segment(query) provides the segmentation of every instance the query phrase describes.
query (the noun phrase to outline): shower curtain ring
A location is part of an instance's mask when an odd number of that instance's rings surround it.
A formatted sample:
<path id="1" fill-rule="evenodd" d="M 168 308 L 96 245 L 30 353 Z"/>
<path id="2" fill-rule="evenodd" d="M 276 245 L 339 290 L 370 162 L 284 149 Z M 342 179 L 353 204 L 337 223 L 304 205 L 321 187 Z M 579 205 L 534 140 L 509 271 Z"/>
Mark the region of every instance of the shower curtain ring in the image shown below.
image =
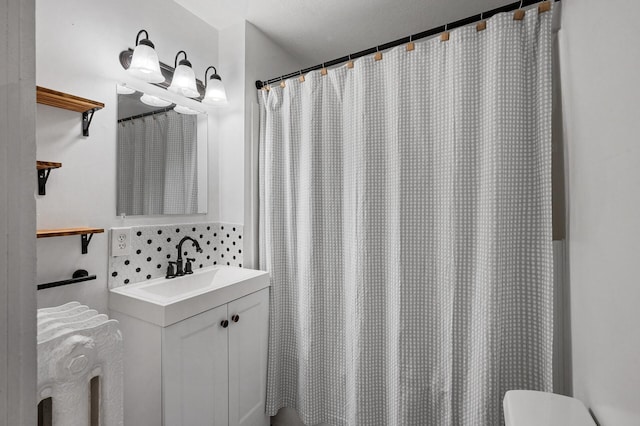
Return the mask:
<path id="1" fill-rule="evenodd" d="M 448 41 L 449 39 L 448 24 L 449 23 L 445 24 L 444 32 L 441 35 L 441 41 Z"/>
<path id="2" fill-rule="evenodd" d="M 327 74 L 327 69 L 325 67 L 325 63 L 322 63 L 321 74 L 322 76 L 326 76 Z"/>
<path id="3" fill-rule="evenodd" d="M 376 53 L 374 57 L 375 61 L 380 61 L 382 58 L 382 54 L 379 50 L 379 46 L 376 46 Z"/>
<path id="4" fill-rule="evenodd" d="M 484 21 L 484 14 L 482 11 L 480 15 L 480 20 L 476 26 L 477 32 L 482 31 L 486 29 L 486 21 Z"/>
<path id="5" fill-rule="evenodd" d="M 413 42 L 413 37 L 411 34 L 409 37 L 409 42 L 406 47 L 407 52 L 408 51 L 412 51 L 415 49 L 415 45 Z"/>
<path id="6" fill-rule="evenodd" d="M 302 75 L 302 70 L 300 70 L 299 73 L 299 82 L 301 82 L 301 83 L 305 81 L 305 78 L 303 74 Z"/>
<path id="7" fill-rule="evenodd" d="M 347 67 L 348 69 L 352 69 L 354 65 L 352 60 L 351 58 L 351 54 L 348 54 L 348 59 L 349 59 L 347 63 Z"/>
<path id="8" fill-rule="evenodd" d="M 515 11 L 514 16 L 514 20 L 520 21 L 524 19 L 525 13 L 523 9 L 522 10 L 524 0 L 521 0 L 520 3 L 519 8 Z"/>

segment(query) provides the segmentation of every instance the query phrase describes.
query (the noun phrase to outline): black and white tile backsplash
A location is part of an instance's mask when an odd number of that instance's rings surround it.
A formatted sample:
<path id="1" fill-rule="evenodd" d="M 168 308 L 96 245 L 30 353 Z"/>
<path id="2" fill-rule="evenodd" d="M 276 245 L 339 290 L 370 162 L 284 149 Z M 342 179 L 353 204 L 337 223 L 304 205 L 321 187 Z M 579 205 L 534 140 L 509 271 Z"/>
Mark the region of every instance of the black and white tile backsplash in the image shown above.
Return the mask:
<path id="1" fill-rule="evenodd" d="M 177 245 L 184 236 L 189 236 L 197 240 L 203 253 L 197 253 L 191 242 L 187 240 L 183 245 L 183 258 L 195 258 L 193 265 L 194 271 L 203 267 L 218 265 L 242 266 L 243 260 L 243 242 L 242 238 L 243 230 L 241 225 L 222 223 L 199 223 L 195 224 L 159 225 L 131 227 L 131 254 L 127 256 L 114 257 L 110 256 L 109 267 L 109 289 L 146 280 L 165 276 L 169 260 L 175 261 L 177 257 Z"/>

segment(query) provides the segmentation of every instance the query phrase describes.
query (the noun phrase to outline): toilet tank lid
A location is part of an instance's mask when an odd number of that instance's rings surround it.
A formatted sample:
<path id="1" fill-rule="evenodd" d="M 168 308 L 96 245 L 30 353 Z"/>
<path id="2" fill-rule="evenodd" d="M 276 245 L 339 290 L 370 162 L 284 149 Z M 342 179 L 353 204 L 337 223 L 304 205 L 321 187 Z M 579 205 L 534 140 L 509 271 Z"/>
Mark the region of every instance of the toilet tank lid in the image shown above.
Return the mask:
<path id="1" fill-rule="evenodd" d="M 503 403 L 506 426 L 592 426 L 596 425 L 583 403 L 577 399 L 552 393 L 526 390 L 512 390 L 506 392 Z"/>

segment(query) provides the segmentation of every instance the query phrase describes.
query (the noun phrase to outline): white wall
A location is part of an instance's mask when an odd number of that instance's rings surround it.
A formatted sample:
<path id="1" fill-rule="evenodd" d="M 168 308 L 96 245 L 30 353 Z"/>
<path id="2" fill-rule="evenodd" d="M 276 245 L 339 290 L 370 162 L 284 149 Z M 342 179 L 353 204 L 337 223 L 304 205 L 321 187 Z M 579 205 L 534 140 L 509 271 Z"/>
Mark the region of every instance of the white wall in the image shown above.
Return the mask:
<path id="1" fill-rule="evenodd" d="M 248 267 L 258 267 L 257 255 L 258 251 L 258 147 L 259 109 L 258 110 L 257 96 L 258 92 L 255 86 L 255 81 L 268 79 L 295 72 L 303 67 L 303 62 L 286 51 L 251 23 L 246 23 L 245 75 L 245 117 L 244 163 L 243 167 L 244 177 L 244 241 L 244 264 Z"/>
<path id="2" fill-rule="evenodd" d="M 227 90 L 228 104 L 219 108 L 219 125 L 218 136 L 220 141 L 218 162 L 220 190 L 220 221 L 230 223 L 243 223 L 244 206 L 243 201 L 244 181 L 243 177 L 244 139 L 244 112 L 245 108 L 244 95 L 245 67 L 245 22 L 222 29 L 219 33 L 219 64 L 218 71 Z"/>
<path id="3" fill-rule="evenodd" d="M 35 278 L 35 203 L 32 192 L 35 181 L 35 86 L 34 0 L 0 0 L 0 426 L 36 424 L 35 408 L 36 380 L 36 327 L 35 315 L 36 297 L 33 282 Z"/>
<path id="4" fill-rule="evenodd" d="M 52 1 L 38 0 L 36 6 L 36 81 L 38 85 L 104 102 L 107 107 L 95 113 L 88 138 L 80 137 L 80 114 L 39 105 L 37 109 L 37 156 L 39 160 L 63 162 L 62 169 L 52 171 L 45 196 L 37 196 L 38 229 L 82 226 L 109 227 L 146 224 L 215 221 L 219 219 L 216 112 L 210 115 L 209 148 L 209 213 L 205 215 L 128 218 L 123 223 L 116 215 L 116 82 L 122 81 L 151 92 L 162 90 L 129 78 L 118 61 L 119 52 L 134 45 L 137 32 L 144 27 L 155 45 L 161 61 L 173 65 L 175 54 L 180 50 L 186 51 L 198 78 L 203 80 L 205 68 L 218 63 L 218 32 L 171 0 L 140 0 L 133 2 L 118 0 L 89 3 L 77 0 Z M 80 254 L 80 236 L 40 239 L 37 243 L 39 283 L 68 278 L 75 269 L 82 268 L 98 275 L 99 280 L 38 291 L 38 306 L 49 306 L 76 299 L 101 311 L 106 311 L 107 295 L 108 233 L 94 235 L 87 255 Z"/>
<path id="5" fill-rule="evenodd" d="M 245 21 L 219 30 L 219 65 L 218 70 L 226 87 L 229 104 L 219 109 L 219 124 L 218 128 L 219 152 L 220 219 L 223 222 L 244 224 L 244 266 L 249 267 L 257 267 L 254 257 L 257 243 L 257 140 L 255 128 L 257 117 L 257 91 L 254 80 L 268 78 L 292 72 L 300 68 L 301 62 L 282 49 L 251 23 Z"/>
<path id="6" fill-rule="evenodd" d="M 640 67 L 640 2 L 628 0 L 603 1 L 597 0 L 563 0 L 562 21 L 560 34 L 562 95 L 567 157 L 569 218 L 568 227 L 571 302 L 573 394 L 591 408 L 602 425 L 640 425 L 640 288 L 637 268 L 640 257 L 640 229 L 638 211 L 640 207 L 640 85 L 638 80 Z"/>

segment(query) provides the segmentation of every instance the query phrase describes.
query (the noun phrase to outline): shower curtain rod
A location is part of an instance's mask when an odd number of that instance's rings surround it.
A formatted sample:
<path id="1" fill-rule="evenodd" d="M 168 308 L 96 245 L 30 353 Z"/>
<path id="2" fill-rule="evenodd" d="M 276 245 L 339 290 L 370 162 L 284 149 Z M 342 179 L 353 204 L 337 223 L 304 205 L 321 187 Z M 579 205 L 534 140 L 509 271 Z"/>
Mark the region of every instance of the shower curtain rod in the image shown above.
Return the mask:
<path id="1" fill-rule="evenodd" d="M 285 75 L 264 81 L 256 80 L 255 85 L 258 90 L 272 83 L 282 81 L 286 79 L 306 74 L 311 71 L 329 67 L 361 57 L 414 41 L 435 35 L 485 19 L 487 19 L 499 13 L 508 12 L 533 5 L 541 2 L 541 0 L 522 0 L 497 8 L 437 27 L 409 36 L 355 53 Z M 554 2 L 559 2 L 562 0 L 550 0 Z"/>
<path id="2" fill-rule="evenodd" d="M 119 123 L 136 119 L 154 115 L 164 113 L 171 111 L 175 107 L 171 106 L 168 106 L 170 107 L 164 107 L 164 108 L 136 115 L 119 119 L 116 121 Z"/>

